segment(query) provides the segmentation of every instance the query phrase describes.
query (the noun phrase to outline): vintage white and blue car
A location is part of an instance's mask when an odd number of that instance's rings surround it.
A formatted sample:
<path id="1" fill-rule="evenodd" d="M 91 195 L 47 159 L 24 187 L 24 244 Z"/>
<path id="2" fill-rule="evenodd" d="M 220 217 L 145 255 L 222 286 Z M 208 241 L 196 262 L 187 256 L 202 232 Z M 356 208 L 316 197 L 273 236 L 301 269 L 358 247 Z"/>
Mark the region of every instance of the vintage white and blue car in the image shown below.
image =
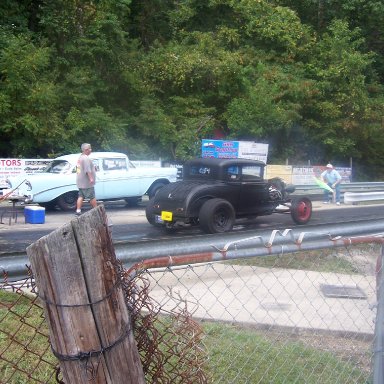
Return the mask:
<path id="1" fill-rule="evenodd" d="M 97 201 L 108 201 L 125 199 L 128 204 L 135 205 L 141 201 L 142 196 L 147 195 L 151 198 L 165 185 L 177 180 L 177 168 L 153 167 L 135 167 L 125 154 L 114 152 L 94 152 L 90 154 L 96 169 L 96 182 L 95 189 Z M 61 156 L 53 160 L 43 172 L 27 175 L 7 178 L 8 189 L 16 189 L 14 193 L 24 198 L 26 203 L 36 203 L 49 209 L 53 209 L 57 206 L 64 211 L 75 210 L 78 193 L 78 189 L 76 185 L 76 166 L 80 153 Z"/>

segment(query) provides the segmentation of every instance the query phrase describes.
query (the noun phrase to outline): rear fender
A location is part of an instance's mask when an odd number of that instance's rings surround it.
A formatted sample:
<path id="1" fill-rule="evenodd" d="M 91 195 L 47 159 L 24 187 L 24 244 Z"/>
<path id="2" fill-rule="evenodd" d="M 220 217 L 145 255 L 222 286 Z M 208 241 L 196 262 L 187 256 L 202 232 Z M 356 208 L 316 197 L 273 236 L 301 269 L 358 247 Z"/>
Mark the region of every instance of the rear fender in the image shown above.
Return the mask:
<path id="1" fill-rule="evenodd" d="M 186 216 L 190 218 L 193 217 L 198 217 L 201 208 L 204 204 L 204 203 L 213 198 L 215 197 L 213 196 L 202 196 L 204 197 L 200 197 L 192 202 L 189 203 L 187 207 L 187 209 Z"/>

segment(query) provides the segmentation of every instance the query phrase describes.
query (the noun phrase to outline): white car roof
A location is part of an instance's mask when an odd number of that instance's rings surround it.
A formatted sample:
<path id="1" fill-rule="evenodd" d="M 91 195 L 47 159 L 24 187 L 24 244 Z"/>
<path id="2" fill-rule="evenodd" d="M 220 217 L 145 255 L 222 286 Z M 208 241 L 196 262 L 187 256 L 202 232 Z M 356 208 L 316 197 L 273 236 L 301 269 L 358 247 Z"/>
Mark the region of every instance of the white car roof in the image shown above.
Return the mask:
<path id="1" fill-rule="evenodd" d="M 124 153 L 114 152 L 93 152 L 88 156 L 93 159 L 98 158 L 122 157 L 127 157 Z M 81 153 L 76 153 L 78 154 L 71 154 L 60 156 L 54 159 L 55 160 L 65 160 L 71 163 L 76 163 Z"/>

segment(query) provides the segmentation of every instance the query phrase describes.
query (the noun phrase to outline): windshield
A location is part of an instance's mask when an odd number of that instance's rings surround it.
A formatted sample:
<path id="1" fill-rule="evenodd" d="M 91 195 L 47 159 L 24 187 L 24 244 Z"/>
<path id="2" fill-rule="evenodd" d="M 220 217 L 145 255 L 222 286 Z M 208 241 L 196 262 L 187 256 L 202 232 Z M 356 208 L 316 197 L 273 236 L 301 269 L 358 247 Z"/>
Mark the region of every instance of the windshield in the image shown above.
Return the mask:
<path id="1" fill-rule="evenodd" d="M 54 160 L 45 168 L 44 172 L 47 173 L 66 174 L 70 173 L 75 172 L 75 168 L 71 166 L 71 165 L 68 161 L 64 160 Z"/>

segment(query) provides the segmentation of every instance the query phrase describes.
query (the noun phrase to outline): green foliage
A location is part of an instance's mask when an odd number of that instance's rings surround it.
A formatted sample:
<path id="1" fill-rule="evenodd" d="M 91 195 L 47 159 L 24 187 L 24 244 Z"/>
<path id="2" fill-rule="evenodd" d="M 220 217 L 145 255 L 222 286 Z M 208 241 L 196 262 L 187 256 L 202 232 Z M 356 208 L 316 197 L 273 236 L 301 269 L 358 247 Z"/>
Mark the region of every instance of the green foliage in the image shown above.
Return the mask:
<path id="1" fill-rule="evenodd" d="M 307 66 L 310 76 L 316 80 L 316 86 L 319 91 L 319 96 L 314 100 L 316 104 L 309 105 L 306 111 L 307 125 L 314 136 L 323 145 L 330 158 L 346 158 L 350 156 L 358 156 L 359 138 L 363 130 L 367 132 L 372 128 L 367 123 L 366 116 L 372 103 L 383 112 L 383 106 L 373 99 L 366 74 L 373 60 L 373 55 L 359 51 L 359 47 L 364 43 L 359 30 L 350 31 L 346 22 L 335 19 L 314 49 L 315 56 L 309 61 Z"/>
<path id="2" fill-rule="evenodd" d="M 50 49 L 46 47 L 35 45 L 28 34 L 23 34 L 16 36 L 8 33 L 7 45 L 3 48 L 0 60 L 0 71 L 2 75 L 2 80 L 0 84 L 0 130 L 2 137 L 2 150 L 6 151 L 10 143 L 14 148 L 14 154 L 27 156 L 34 155 L 39 155 L 41 150 L 46 150 L 58 140 L 52 135 L 58 126 L 58 117 L 57 113 L 58 99 L 57 88 L 48 69 L 50 64 Z"/>
<path id="3" fill-rule="evenodd" d="M 67 135 L 63 138 L 66 142 L 66 147 L 71 149 L 71 152 L 79 152 L 79 143 L 86 142 L 91 142 L 95 150 L 111 150 L 121 141 L 125 139 L 124 135 L 120 128 L 118 123 L 107 113 L 100 107 L 92 107 L 90 108 L 80 110 L 76 108 L 72 108 L 67 115 L 65 122 L 65 126 Z"/>
<path id="4" fill-rule="evenodd" d="M 270 50 L 292 54 L 295 54 L 298 45 L 305 36 L 305 30 L 296 14 L 291 9 L 284 7 L 276 6 L 267 1 L 247 0 L 243 0 L 234 5 L 234 9 L 240 14 L 243 20 L 243 27 L 246 37 L 248 37 L 248 44 L 257 45 L 266 50 Z"/>
<path id="5" fill-rule="evenodd" d="M 162 105 L 160 100 L 153 98 L 148 98 L 143 101 L 140 112 L 135 121 L 136 128 L 144 135 L 152 138 L 158 143 L 158 147 L 162 148 L 164 152 L 168 150 L 174 159 L 184 159 L 197 156 L 200 146 L 201 138 L 205 136 L 205 132 L 209 131 L 211 117 L 209 114 L 211 110 L 203 106 L 199 100 L 192 97 L 184 97 L 174 96 L 169 99 L 166 105 Z"/>
<path id="6" fill-rule="evenodd" d="M 0 156 L 45 156 L 71 152 L 83 141 L 89 141 L 98 149 L 122 150 L 137 158 L 145 157 L 181 160 L 199 155 L 201 138 L 214 138 L 217 130 L 233 139 L 264 141 L 270 144 L 270 162 L 281 161 L 323 163 L 331 159 L 338 165 L 348 165 L 350 156 L 354 158 L 357 171 L 367 177 L 378 177 L 384 167 L 384 155 L 382 134 L 384 61 L 383 56 L 384 3 L 376 0 L 315 1 L 311 0 L 211 0 L 203 2 L 195 0 L 180 1 L 170 0 L 112 0 L 91 1 L 3 0 L 0 8 Z"/>

